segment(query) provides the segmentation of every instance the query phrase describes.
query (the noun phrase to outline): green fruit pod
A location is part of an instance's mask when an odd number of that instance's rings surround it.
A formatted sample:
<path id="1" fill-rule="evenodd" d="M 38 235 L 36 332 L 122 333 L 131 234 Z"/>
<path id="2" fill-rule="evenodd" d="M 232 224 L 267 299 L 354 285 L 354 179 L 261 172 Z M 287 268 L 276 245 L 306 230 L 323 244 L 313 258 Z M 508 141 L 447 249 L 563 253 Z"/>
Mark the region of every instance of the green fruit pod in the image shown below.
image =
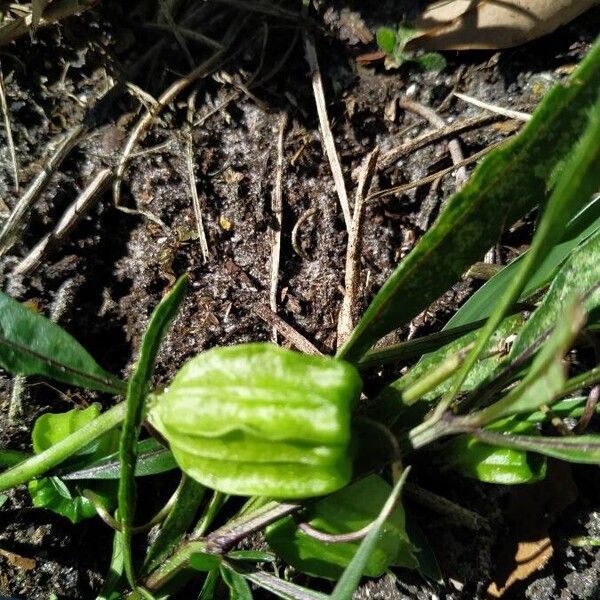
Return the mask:
<path id="1" fill-rule="evenodd" d="M 257 495 L 286 499 L 310 497 L 330 493 L 346 485 L 351 478 L 352 462 L 349 449 L 351 414 L 360 394 L 362 382 L 356 369 L 348 363 L 329 357 L 310 356 L 266 343 L 251 343 L 207 351 L 188 361 L 178 373 L 170 386 L 157 400 L 149 414 L 150 421 L 169 443 L 175 459 L 184 472 L 204 485 L 228 494 L 251 496 Z"/>

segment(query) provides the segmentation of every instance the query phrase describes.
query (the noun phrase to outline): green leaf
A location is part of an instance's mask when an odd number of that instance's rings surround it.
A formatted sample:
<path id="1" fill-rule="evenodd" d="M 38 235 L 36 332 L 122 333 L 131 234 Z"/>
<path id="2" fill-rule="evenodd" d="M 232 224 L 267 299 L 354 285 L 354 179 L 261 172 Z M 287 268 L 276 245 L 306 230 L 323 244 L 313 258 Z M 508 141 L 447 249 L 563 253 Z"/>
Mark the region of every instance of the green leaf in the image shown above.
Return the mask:
<path id="1" fill-rule="evenodd" d="M 6 467 L 10 468 L 31 457 L 31 454 L 25 452 L 13 450 L 0 450 L 0 468 L 4 468 Z"/>
<path id="2" fill-rule="evenodd" d="M 534 360 L 524 379 L 506 396 L 488 407 L 464 417 L 464 419 L 479 426 L 487 424 L 506 416 L 534 411 L 543 405 L 550 405 L 556 401 L 562 390 L 566 379 L 563 358 L 584 322 L 584 314 L 579 305 L 575 304 L 561 316 L 556 327 Z"/>
<path id="3" fill-rule="evenodd" d="M 472 435 L 486 443 L 514 449 L 535 452 L 547 456 L 569 462 L 584 464 L 600 464 L 600 435 L 591 435 L 556 437 L 534 436 L 515 435 L 484 430 L 477 430 Z"/>
<path id="4" fill-rule="evenodd" d="M 411 320 L 452 285 L 472 263 L 480 259 L 499 237 L 503 229 L 528 212 L 546 197 L 548 180 L 555 169 L 570 152 L 588 124 L 587 112 L 597 99 L 600 85 L 600 39 L 572 76 L 568 84 L 555 87 L 546 97 L 522 132 L 511 141 L 489 154 L 477 169 L 467 185 L 450 199 L 437 221 L 401 263 L 376 296 L 349 338 L 338 352 L 338 356 L 357 363 L 371 345 L 384 335 Z M 589 197 L 579 193 L 571 197 L 570 207 L 574 214 Z M 555 223 L 559 231 L 561 223 Z"/>
<path id="5" fill-rule="evenodd" d="M 113 549 L 108 573 L 105 579 L 104 585 L 101 592 L 95 600 L 119 600 L 122 596 L 122 591 L 124 575 L 123 550 L 123 540 L 121 532 L 115 530 L 113 541 Z"/>
<path id="6" fill-rule="evenodd" d="M 529 250 L 514 278 L 503 292 L 486 324 L 479 334 L 477 342 L 454 379 L 452 387 L 442 403 L 448 405 L 459 391 L 462 384 L 492 334 L 502 319 L 519 297 L 530 276 L 539 267 L 547 253 L 562 237 L 567 223 L 578 211 L 582 204 L 586 205 L 591 197 L 600 185 L 600 170 L 597 166 L 600 162 L 600 94 L 597 94 L 596 101 L 589 113 L 588 123 L 584 133 L 563 165 L 557 183 L 545 208 Z M 600 37 L 599 39 L 599 63 L 600 61 Z"/>
<path id="7" fill-rule="evenodd" d="M 396 45 L 396 33 L 393 29 L 385 27 L 377 28 L 376 35 L 376 39 L 378 47 L 389 55 L 393 56 Z"/>
<path id="8" fill-rule="evenodd" d="M 221 557 L 205 553 L 195 553 L 190 556 L 189 560 L 189 564 L 193 569 L 204 572 L 208 572 L 212 571 L 217 568 L 221 565 Z"/>
<path id="9" fill-rule="evenodd" d="M 489 483 L 505 485 L 511 485 L 532 483 L 542 480 L 546 473 L 546 460 L 538 455 L 521 450 L 496 446 L 485 443 L 470 435 L 462 435 L 453 439 L 441 449 L 439 458 L 442 463 L 452 468 L 465 476 Z M 528 433 L 535 432 L 535 426 L 529 422 L 516 420 L 512 418 L 494 424 L 486 430 L 514 433 Z"/>
<path id="10" fill-rule="evenodd" d="M 227 558 L 234 560 L 242 561 L 259 562 L 275 562 L 276 558 L 273 554 L 266 552 L 251 550 L 239 550 L 235 551 L 232 551 L 227 554 Z"/>
<path id="11" fill-rule="evenodd" d="M 5 504 L 8 499 L 8 498 L 9 497 L 4 494 L 0 494 L 0 508 Z"/>
<path id="12" fill-rule="evenodd" d="M 436 351 L 425 355 L 422 359 L 403 376 L 385 387 L 374 402 L 370 410 L 369 415 L 383 422 L 394 422 L 403 415 L 405 410 L 417 400 L 412 394 L 409 400 L 405 397 L 408 390 L 426 376 L 431 374 L 443 363 L 463 350 L 477 339 L 478 331 L 472 331 L 455 340 Z M 519 331 L 524 321 L 522 316 L 514 315 L 504 320 L 489 341 L 485 351 L 493 354 L 487 358 L 481 359 L 470 372 L 462 387 L 462 391 L 470 391 L 476 388 L 498 368 L 506 359 L 505 353 L 498 351 L 506 340 L 512 335 Z M 450 387 L 451 381 L 447 379 L 420 397 L 424 400 L 431 401 L 445 393 Z M 448 372 L 447 377 L 451 376 L 453 372 Z"/>
<path id="13" fill-rule="evenodd" d="M 96 510 L 93 504 L 87 499 L 76 492 L 71 492 L 67 485 L 57 477 L 49 477 L 36 480 L 32 480 L 28 485 L 28 490 L 34 506 L 40 508 L 45 508 L 65 517 L 75 524 L 85 519 L 91 518 L 96 516 Z"/>
<path id="14" fill-rule="evenodd" d="M 185 475 L 175 503 L 163 524 L 158 535 L 148 550 L 142 570 L 142 574 L 148 574 L 160 565 L 160 564 L 180 541 L 194 519 L 205 494 L 205 487 Z"/>
<path id="15" fill-rule="evenodd" d="M 177 465 L 170 451 L 153 438 L 148 438 L 138 442 L 137 447 L 138 459 L 136 463 L 135 472 L 136 477 L 156 475 L 176 469 Z M 118 451 L 88 464 L 82 468 L 61 471 L 60 475 L 63 480 L 71 480 L 120 479 L 121 465 Z"/>
<path id="16" fill-rule="evenodd" d="M 354 556 L 342 574 L 331 595 L 331 600 L 347 600 L 351 598 L 358 586 L 372 554 L 377 548 L 380 538 L 384 534 L 386 525 L 398 502 L 402 488 L 411 469 L 407 467 L 392 490 L 379 515 L 371 526 L 367 535 L 362 541 Z"/>
<path id="17" fill-rule="evenodd" d="M 443 585 L 444 579 L 438 562 L 433 550 L 430 545 L 428 540 L 414 515 L 407 510 L 406 513 L 406 529 L 409 539 L 415 550 L 415 557 L 418 562 L 417 569 L 422 576 L 440 585 Z"/>
<path id="18" fill-rule="evenodd" d="M 445 69 L 447 65 L 447 62 L 443 55 L 436 52 L 428 52 L 416 56 L 415 60 L 421 67 L 427 71 L 441 71 Z"/>
<path id="19" fill-rule="evenodd" d="M 380 476 L 371 475 L 307 507 L 306 520 L 314 528 L 327 534 L 341 534 L 356 531 L 372 523 L 377 517 L 390 494 L 391 488 Z M 317 540 L 300 530 L 292 517 L 286 517 L 270 526 L 266 532 L 267 542 L 276 554 L 297 569 L 310 575 L 332 579 L 339 578 L 352 559 L 359 547 L 359 542 L 327 543 Z M 373 577 L 381 576 L 391 565 L 413 568 L 418 566 L 405 530 L 405 517 L 403 508 L 399 503 L 387 520 L 363 568 L 363 574 Z"/>
<path id="20" fill-rule="evenodd" d="M 264 571 L 257 570 L 252 572 L 244 570 L 240 572 L 246 579 L 274 595 L 285 600 L 328 600 L 329 596 L 325 594 L 303 587 L 289 581 L 274 576 Z"/>
<path id="21" fill-rule="evenodd" d="M 214 600 L 215 589 L 219 579 L 220 571 L 219 569 L 214 569 L 208 573 L 203 584 L 198 600 Z"/>
<path id="22" fill-rule="evenodd" d="M 224 564 L 222 564 L 220 570 L 221 576 L 223 580 L 229 588 L 230 592 L 229 596 L 230 600 L 252 600 L 253 596 L 249 586 L 244 577 L 236 572 L 231 568 Z"/>
<path id="23" fill-rule="evenodd" d="M 101 411 L 99 404 L 94 403 L 84 410 L 76 408 L 66 412 L 58 413 L 45 413 L 36 419 L 32 432 L 32 442 L 34 453 L 39 454 L 60 442 L 72 433 L 82 428 L 100 415 Z M 87 460 L 94 461 L 114 451 L 118 444 L 118 433 L 114 430 L 105 434 L 74 453 L 73 457 L 85 456 Z"/>
<path id="24" fill-rule="evenodd" d="M 549 290 L 541 304 L 530 318 L 514 343 L 511 352 L 511 357 L 516 357 L 529 347 L 558 321 L 568 305 L 594 288 L 600 281 L 600 232 L 596 232 L 592 237 L 571 253 L 555 277 Z M 600 305 L 600 292 L 598 290 L 585 300 L 584 307 L 588 313 Z"/>
<path id="25" fill-rule="evenodd" d="M 153 312 L 142 340 L 139 358 L 128 383 L 126 402 L 126 412 L 121 437 L 120 448 L 121 470 L 118 497 L 123 537 L 124 559 L 125 571 L 129 582 L 135 589 L 135 578 L 131 548 L 131 542 L 136 498 L 135 471 L 137 460 L 137 444 L 142 422 L 145 400 L 148 393 L 155 362 L 159 346 L 178 310 L 187 288 L 188 277 L 184 274 L 175 284 L 173 288 L 163 299 Z"/>
<path id="26" fill-rule="evenodd" d="M 523 290 L 521 297 L 526 297 L 549 283 L 560 265 L 570 254 L 580 244 L 600 228 L 600 196 L 588 203 L 570 222 L 560 242 L 547 253 L 542 262 L 535 272 L 529 279 Z M 496 274 L 469 298 L 444 327 L 449 332 L 458 327 L 465 327 L 489 317 L 501 292 L 505 289 L 517 272 L 526 253 L 524 253 Z"/>
<path id="27" fill-rule="evenodd" d="M 125 384 L 101 368 L 87 351 L 69 334 L 55 323 L 27 308 L 0 291 L 0 367 L 13 374 L 32 375 L 42 375 L 69 384 L 91 389 L 117 394 L 123 393 Z"/>
<path id="28" fill-rule="evenodd" d="M 74 524 L 97 515 L 93 504 L 79 492 L 75 486 L 69 486 L 57 476 L 31 480 L 27 486 L 34 506 L 47 509 L 66 517 Z M 75 409 L 62 413 L 47 413 L 37 418 L 32 431 L 33 452 L 40 454 L 61 442 L 70 435 L 97 419 L 100 414 L 100 405 L 94 404 L 85 409 Z M 75 462 L 83 456 L 92 460 L 111 452 L 116 448 L 118 441 L 118 434 L 112 430 L 72 454 L 70 461 Z M 101 500 L 106 509 L 110 510 L 114 503 L 114 486 L 88 485 Z"/>

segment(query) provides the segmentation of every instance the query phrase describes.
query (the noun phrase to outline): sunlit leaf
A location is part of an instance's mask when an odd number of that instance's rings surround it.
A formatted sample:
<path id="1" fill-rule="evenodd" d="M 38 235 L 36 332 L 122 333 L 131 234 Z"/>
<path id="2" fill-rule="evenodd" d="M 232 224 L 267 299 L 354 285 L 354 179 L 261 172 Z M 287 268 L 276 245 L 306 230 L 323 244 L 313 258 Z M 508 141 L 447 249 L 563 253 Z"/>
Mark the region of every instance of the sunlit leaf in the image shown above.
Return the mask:
<path id="1" fill-rule="evenodd" d="M 590 291 L 600 283 L 600 232 L 597 232 L 578 248 L 572 252 L 553 280 L 552 284 L 542 303 L 530 318 L 514 343 L 511 352 L 511 357 L 516 357 L 533 343 L 557 322 L 568 304 Z M 600 305 L 600 290 L 596 289 L 584 302 L 584 307 L 587 313 Z"/>
<path id="2" fill-rule="evenodd" d="M 402 489 L 411 468 L 407 468 L 393 488 L 388 498 L 365 538 L 361 542 L 354 556 L 337 583 L 331 595 L 331 600 L 347 600 L 351 598 L 358 586 L 371 556 L 378 544 L 390 516 L 393 512 L 398 502 Z"/>
<path id="3" fill-rule="evenodd" d="M 34 506 L 48 509 L 67 518 L 73 523 L 77 523 L 84 519 L 96 516 L 96 510 L 92 502 L 83 496 L 79 488 L 73 484 L 67 484 L 57 476 L 31 480 L 27 486 Z M 40 454 L 60 442 L 74 432 L 81 429 L 100 416 L 100 406 L 94 403 L 85 410 L 75 409 L 62 413 L 49 413 L 42 415 L 36 420 L 32 433 L 33 450 L 36 454 Z M 70 462 L 76 463 L 84 457 L 91 460 L 114 451 L 118 443 L 118 434 L 113 430 L 81 449 L 71 457 Z M 91 489 L 108 511 L 114 506 L 116 488 L 112 485 L 85 482 L 85 486 Z"/>
<path id="4" fill-rule="evenodd" d="M 138 442 L 137 447 L 138 458 L 135 470 L 135 476 L 139 477 L 159 474 L 176 469 L 177 465 L 170 451 L 151 437 Z M 84 479 L 88 480 L 99 479 L 119 479 L 121 470 L 120 465 L 119 452 L 110 455 L 89 463 L 85 467 L 61 471 L 60 475 L 63 480 L 73 480 Z"/>
<path id="5" fill-rule="evenodd" d="M 545 256 L 542 262 L 535 272 L 531 275 L 525 286 L 521 297 L 525 298 L 551 281 L 557 269 L 575 248 L 600 228 L 600 195 L 590 201 L 570 222 L 560 242 L 553 247 Z M 490 279 L 464 303 L 446 325 L 443 331 L 452 330 L 457 327 L 466 326 L 489 317 L 501 292 L 508 284 L 515 275 L 525 255 L 522 254 Z"/>
<path id="6" fill-rule="evenodd" d="M 576 303 L 564 312 L 551 335 L 535 358 L 525 377 L 508 395 L 486 408 L 465 418 L 479 425 L 490 423 L 503 417 L 521 413 L 533 412 L 543 405 L 551 405 L 558 397 L 563 388 L 566 379 L 563 358 L 584 322 L 584 315 L 580 306 Z"/>
<path id="7" fill-rule="evenodd" d="M 126 399 L 126 412 L 121 435 L 120 448 L 121 472 L 119 482 L 118 501 L 123 533 L 123 549 L 125 572 L 130 585 L 135 586 L 135 578 L 131 548 L 132 529 L 134 520 L 136 499 L 135 469 L 137 461 L 137 444 L 142 422 L 145 401 L 150 387 L 154 365 L 160 344 L 177 313 L 187 288 L 188 276 L 182 276 L 153 312 L 142 340 L 139 357 L 128 383 Z"/>
<path id="8" fill-rule="evenodd" d="M 569 462 L 584 464 L 600 464 L 600 435 L 565 436 L 561 437 L 533 436 L 516 435 L 493 432 L 485 430 L 477 430 L 473 435 L 486 443 L 505 447 L 534 452 Z"/>
<path id="9" fill-rule="evenodd" d="M 549 178 L 580 137 L 588 124 L 588 111 L 597 99 L 600 82 L 600 41 L 575 72 L 567 85 L 555 87 L 546 97 L 522 132 L 511 141 L 488 155 L 477 169 L 467 185 L 450 199 L 441 215 L 390 277 L 376 296 L 351 335 L 339 352 L 338 356 L 357 362 L 377 339 L 411 320 L 458 280 L 471 264 L 480 259 L 499 237 L 503 229 L 525 214 L 546 198 Z M 570 207 L 574 214 L 588 202 L 589 197 L 578 193 L 571 200 Z"/>
<path id="10" fill-rule="evenodd" d="M 377 518 L 392 488 L 379 476 L 371 475 L 327 497 L 308 507 L 305 518 L 312 527 L 327 534 L 339 534 L 352 532 L 367 526 Z M 339 578 L 356 553 L 361 542 L 327 543 L 316 539 L 301 531 L 292 517 L 287 517 L 268 527 L 266 534 L 269 545 L 277 555 L 297 569 L 310 575 L 334 579 Z M 405 517 L 403 508 L 399 503 L 385 523 L 364 567 L 364 574 L 373 577 L 381 576 L 390 565 L 413 567 L 418 566 L 405 529 Z"/>

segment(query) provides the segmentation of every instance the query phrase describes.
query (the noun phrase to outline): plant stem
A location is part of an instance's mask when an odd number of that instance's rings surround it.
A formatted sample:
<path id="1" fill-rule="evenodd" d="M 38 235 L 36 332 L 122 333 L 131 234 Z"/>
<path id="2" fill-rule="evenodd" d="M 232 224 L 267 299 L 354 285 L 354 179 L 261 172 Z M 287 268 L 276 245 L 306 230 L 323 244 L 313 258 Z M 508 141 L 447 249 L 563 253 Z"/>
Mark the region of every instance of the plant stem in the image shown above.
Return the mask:
<path id="1" fill-rule="evenodd" d="M 600 366 L 598 366 L 593 369 L 570 379 L 566 382 L 562 393 L 563 395 L 574 392 L 582 388 L 590 387 L 600 382 Z"/>
<path id="2" fill-rule="evenodd" d="M 24 461 L 0 475 L 0 491 L 12 488 L 25 483 L 40 476 L 70 457 L 78 451 L 122 422 L 124 418 L 126 408 L 125 403 L 121 402 L 104 413 L 83 427 L 52 446 L 47 450 Z"/>

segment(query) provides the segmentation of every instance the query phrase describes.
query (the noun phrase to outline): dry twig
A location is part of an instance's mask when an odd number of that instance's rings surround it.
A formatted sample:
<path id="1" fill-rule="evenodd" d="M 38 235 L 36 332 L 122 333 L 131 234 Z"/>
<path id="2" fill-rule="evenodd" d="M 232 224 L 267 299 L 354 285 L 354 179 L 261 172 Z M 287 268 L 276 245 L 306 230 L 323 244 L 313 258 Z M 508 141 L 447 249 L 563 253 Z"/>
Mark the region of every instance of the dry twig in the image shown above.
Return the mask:
<path id="1" fill-rule="evenodd" d="M 34 271 L 43 261 L 49 252 L 57 248 L 67 237 L 99 198 L 101 194 L 109 185 L 113 176 L 112 169 L 104 168 L 97 173 L 93 179 L 85 188 L 63 214 L 53 231 L 43 237 L 12 272 L 17 275 L 27 275 Z"/>
<path id="2" fill-rule="evenodd" d="M 399 106 L 404 109 L 419 115 L 426 119 L 433 125 L 439 129 L 446 128 L 446 122 L 433 110 L 413 100 L 402 98 L 399 102 Z M 454 166 L 462 162 L 464 158 L 458 139 L 454 138 L 448 142 L 448 147 Z M 457 168 L 456 175 L 456 185 L 459 190 L 468 178 L 465 167 L 462 166 Z"/>
<path id="3" fill-rule="evenodd" d="M 281 240 L 283 221 L 282 222 L 283 204 L 283 194 L 282 190 L 284 163 L 284 151 L 283 146 L 284 138 L 284 134 L 288 118 L 287 113 L 282 113 L 279 124 L 279 132 L 277 140 L 277 155 L 274 190 L 273 189 L 271 208 L 275 224 L 272 230 L 272 240 L 270 270 L 270 284 L 269 299 L 271 311 L 276 314 L 277 312 L 277 298 L 281 250 Z M 277 340 L 277 330 L 274 326 L 273 333 L 274 342 Z"/>
<path id="4" fill-rule="evenodd" d="M 253 312 L 276 330 L 284 338 L 295 347 L 306 354 L 313 355 L 322 355 L 322 353 L 308 340 L 300 333 L 271 310 L 268 306 L 259 304 L 253 308 Z"/>
<path id="5" fill-rule="evenodd" d="M 80 124 L 69 131 L 58 145 L 53 154 L 48 160 L 41 172 L 37 175 L 14 207 L 0 234 L 0 256 L 4 255 L 12 245 L 21 226 L 35 203 L 48 184 L 51 178 L 62 162 L 72 149 L 86 132 L 87 128 L 84 124 Z"/>
<path id="6" fill-rule="evenodd" d="M 192 124 L 195 112 L 195 102 L 196 92 L 194 91 L 190 96 L 188 100 L 188 111 L 187 116 L 188 126 L 186 134 L 186 159 L 189 181 L 196 226 L 202 257 L 204 263 L 208 262 L 210 255 L 203 222 L 202 210 L 199 199 L 197 189 L 197 184 L 194 169 Z"/>
<path id="7" fill-rule="evenodd" d="M 346 341 L 353 328 L 353 317 L 359 285 L 360 265 L 360 242 L 362 237 L 363 209 L 365 197 L 369 190 L 376 167 L 380 148 L 376 147 L 363 161 L 356 191 L 353 218 L 348 240 L 345 271 L 345 293 L 338 318 L 337 335 L 337 342 L 338 348 Z"/>
<path id="8" fill-rule="evenodd" d="M 323 146 L 328 157 L 333 177 L 336 190 L 344 216 L 347 230 L 350 231 L 352 224 L 352 217 L 342 170 L 338 155 L 335 147 L 335 143 L 329 123 L 321 74 L 317 57 L 314 40 L 310 33 L 304 32 L 306 55 L 311 73 L 311 77 L 316 106 L 320 124 Z"/>
<path id="9" fill-rule="evenodd" d="M 485 102 L 473 97 L 458 92 L 454 92 L 452 94 L 465 102 L 486 110 L 495 114 L 501 115 L 511 119 L 513 119 L 525 122 L 531 120 L 532 116 L 531 114 L 523 112 L 517 110 L 509 109 Z"/>
<path id="10" fill-rule="evenodd" d="M 2 110 L 5 127 L 6 140 L 9 150 L 13 170 L 14 188 L 15 193 L 19 194 L 18 164 L 14 144 L 10 119 L 10 114 L 6 98 L 5 91 L 4 78 L 1 63 L 0 64 L 0 105 Z"/>

